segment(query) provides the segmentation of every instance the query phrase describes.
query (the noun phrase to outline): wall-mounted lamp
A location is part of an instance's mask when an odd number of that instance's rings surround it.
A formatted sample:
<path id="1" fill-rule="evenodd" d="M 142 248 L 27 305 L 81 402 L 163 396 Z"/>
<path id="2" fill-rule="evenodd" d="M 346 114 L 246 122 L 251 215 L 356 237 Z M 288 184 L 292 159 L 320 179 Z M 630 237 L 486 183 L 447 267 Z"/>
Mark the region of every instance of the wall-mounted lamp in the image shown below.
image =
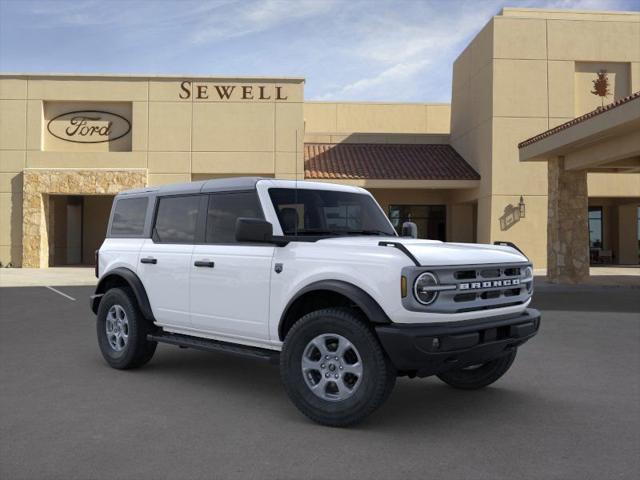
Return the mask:
<path id="1" fill-rule="evenodd" d="M 523 196 L 521 196 L 518 204 L 519 210 L 520 218 L 525 218 L 526 211 L 526 207 L 524 201 Z"/>

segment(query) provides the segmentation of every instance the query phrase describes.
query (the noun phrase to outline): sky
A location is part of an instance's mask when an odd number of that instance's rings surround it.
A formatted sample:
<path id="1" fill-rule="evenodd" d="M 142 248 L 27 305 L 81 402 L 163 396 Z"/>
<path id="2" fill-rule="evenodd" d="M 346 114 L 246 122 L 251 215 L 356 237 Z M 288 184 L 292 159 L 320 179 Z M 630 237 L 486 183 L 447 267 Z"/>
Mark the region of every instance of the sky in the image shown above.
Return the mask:
<path id="1" fill-rule="evenodd" d="M 159 74 L 245 76 L 290 76 L 306 78 L 305 95 L 306 100 L 357 100 L 407 102 L 450 102 L 452 63 L 468 43 L 502 7 L 571 8 L 597 10 L 640 10 L 640 0 L 435 0 L 86 0 L 0 0 L 0 72 Z"/>

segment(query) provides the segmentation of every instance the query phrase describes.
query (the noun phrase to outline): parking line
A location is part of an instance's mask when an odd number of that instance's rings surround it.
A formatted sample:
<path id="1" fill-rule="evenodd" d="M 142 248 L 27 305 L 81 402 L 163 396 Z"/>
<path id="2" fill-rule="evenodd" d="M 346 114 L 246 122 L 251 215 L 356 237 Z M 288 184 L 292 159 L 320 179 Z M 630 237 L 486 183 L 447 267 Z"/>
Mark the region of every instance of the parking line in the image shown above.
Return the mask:
<path id="1" fill-rule="evenodd" d="M 54 288 L 49 286 L 46 286 L 44 287 L 64 297 L 73 301 L 77 300 L 76 299 Z"/>

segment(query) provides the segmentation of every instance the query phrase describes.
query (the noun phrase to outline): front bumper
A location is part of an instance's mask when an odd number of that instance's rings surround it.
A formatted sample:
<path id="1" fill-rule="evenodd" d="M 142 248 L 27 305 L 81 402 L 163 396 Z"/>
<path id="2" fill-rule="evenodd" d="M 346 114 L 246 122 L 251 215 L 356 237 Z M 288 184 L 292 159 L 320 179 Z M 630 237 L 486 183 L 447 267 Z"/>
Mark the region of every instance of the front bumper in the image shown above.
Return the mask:
<path id="1" fill-rule="evenodd" d="M 412 325 L 386 324 L 375 327 L 380 342 L 399 373 L 425 377 L 449 370 L 485 362 L 505 354 L 529 340 L 538 332 L 541 317 L 540 312 L 534 309 L 527 309 L 523 312 L 515 315 L 427 325 Z"/>

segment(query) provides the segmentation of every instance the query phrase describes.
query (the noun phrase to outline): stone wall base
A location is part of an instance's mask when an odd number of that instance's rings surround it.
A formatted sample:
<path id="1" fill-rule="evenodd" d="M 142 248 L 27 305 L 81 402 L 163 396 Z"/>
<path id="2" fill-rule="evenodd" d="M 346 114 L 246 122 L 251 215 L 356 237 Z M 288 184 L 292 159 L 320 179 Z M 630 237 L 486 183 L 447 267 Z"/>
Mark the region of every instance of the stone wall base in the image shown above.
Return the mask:
<path id="1" fill-rule="evenodd" d="M 88 170 L 72 169 L 25 169 L 23 173 L 23 242 L 22 267 L 45 268 L 49 266 L 49 251 L 52 246 L 54 227 L 54 220 L 49 204 L 50 195 L 114 195 L 123 190 L 147 186 L 147 169 Z"/>

